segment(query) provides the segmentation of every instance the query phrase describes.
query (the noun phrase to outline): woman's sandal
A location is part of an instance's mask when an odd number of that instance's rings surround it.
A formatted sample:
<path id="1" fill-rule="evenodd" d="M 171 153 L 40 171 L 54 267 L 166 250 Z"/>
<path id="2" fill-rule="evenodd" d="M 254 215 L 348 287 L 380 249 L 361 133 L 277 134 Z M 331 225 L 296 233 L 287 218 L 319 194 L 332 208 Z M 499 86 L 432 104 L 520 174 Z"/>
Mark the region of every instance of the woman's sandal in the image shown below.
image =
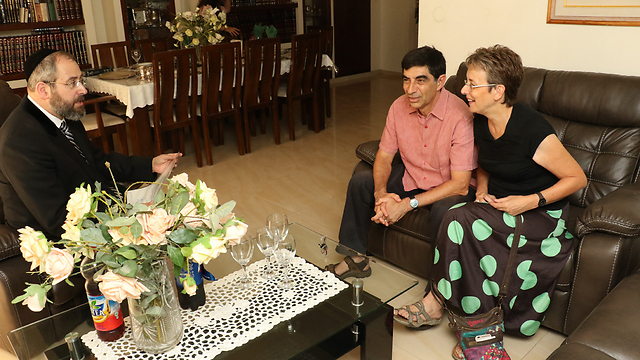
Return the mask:
<path id="1" fill-rule="evenodd" d="M 426 330 L 432 327 L 441 323 L 442 318 L 437 319 L 433 319 L 426 311 L 421 300 L 411 305 L 407 305 L 403 306 L 397 310 L 394 316 L 395 321 L 406 326 L 410 329 L 417 330 Z M 408 318 L 401 317 L 398 311 L 402 310 L 406 311 L 409 316 Z M 417 311 L 412 311 L 411 308 L 412 305 L 419 310 Z"/>
<path id="2" fill-rule="evenodd" d="M 460 343 L 456 343 L 452 351 L 452 358 L 455 360 L 465 360 L 465 357 L 463 352 L 462 347 Z M 459 353 L 463 356 L 462 357 L 458 357 L 458 353 Z"/>
<path id="3" fill-rule="evenodd" d="M 345 256 L 344 260 L 348 267 L 348 270 L 344 273 L 340 274 L 336 274 L 335 269 L 338 264 L 330 264 L 326 266 L 324 270 L 332 273 L 338 277 L 339 279 L 343 280 L 349 277 L 363 278 L 371 276 L 371 269 L 370 267 L 365 270 L 365 269 L 369 264 L 369 259 L 367 258 L 360 262 L 356 263 L 351 256 Z"/>

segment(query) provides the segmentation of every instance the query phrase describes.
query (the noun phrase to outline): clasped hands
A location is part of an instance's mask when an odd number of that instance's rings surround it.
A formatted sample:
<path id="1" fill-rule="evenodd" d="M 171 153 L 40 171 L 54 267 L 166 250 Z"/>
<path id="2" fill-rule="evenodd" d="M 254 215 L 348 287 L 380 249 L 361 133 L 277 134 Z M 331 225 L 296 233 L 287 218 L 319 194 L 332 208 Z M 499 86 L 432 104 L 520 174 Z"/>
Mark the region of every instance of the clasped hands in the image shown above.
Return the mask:
<path id="1" fill-rule="evenodd" d="M 513 195 L 502 198 L 498 198 L 485 192 L 477 192 L 475 202 L 486 203 L 498 210 L 505 212 L 513 216 L 517 215 L 534 208 L 537 206 L 537 201 L 532 207 L 530 196 Z"/>
<path id="2" fill-rule="evenodd" d="M 376 200 L 374 208 L 375 215 L 370 219 L 374 222 L 388 226 L 398 221 L 410 210 L 410 206 L 408 204 L 408 197 L 406 202 L 394 193 L 385 193 L 378 195 L 376 194 L 375 198 Z"/>

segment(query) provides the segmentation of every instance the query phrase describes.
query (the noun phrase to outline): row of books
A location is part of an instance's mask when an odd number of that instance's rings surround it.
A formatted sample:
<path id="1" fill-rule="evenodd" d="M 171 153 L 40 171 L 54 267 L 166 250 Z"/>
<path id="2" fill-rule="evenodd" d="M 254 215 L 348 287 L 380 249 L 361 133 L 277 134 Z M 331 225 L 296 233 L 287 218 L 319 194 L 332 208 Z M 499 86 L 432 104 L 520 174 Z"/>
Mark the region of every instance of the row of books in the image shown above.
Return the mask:
<path id="1" fill-rule="evenodd" d="M 0 0 L 0 23 L 16 23 L 43 22 L 63 20 L 83 19 L 81 0 Z"/>
<path id="2" fill-rule="evenodd" d="M 89 64 L 84 31 L 79 30 L 69 31 L 61 31 L 57 28 L 44 30 L 41 29 L 34 30 L 34 34 L 14 36 L 0 37 L 0 58 L 3 60 L 0 64 L 0 74 L 8 74 L 19 73 L 24 70 L 24 60 L 34 52 L 42 48 L 48 48 L 66 51 L 74 56 L 79 64 Z"/>
<path id="3" fill-rule="evenodd" d="M 291 0 L 231 0 L 231 5 L 232 7 L 241 6 L 253 6 L 257 5 L 278 4 L 284 4 L 291 3 Z"/>

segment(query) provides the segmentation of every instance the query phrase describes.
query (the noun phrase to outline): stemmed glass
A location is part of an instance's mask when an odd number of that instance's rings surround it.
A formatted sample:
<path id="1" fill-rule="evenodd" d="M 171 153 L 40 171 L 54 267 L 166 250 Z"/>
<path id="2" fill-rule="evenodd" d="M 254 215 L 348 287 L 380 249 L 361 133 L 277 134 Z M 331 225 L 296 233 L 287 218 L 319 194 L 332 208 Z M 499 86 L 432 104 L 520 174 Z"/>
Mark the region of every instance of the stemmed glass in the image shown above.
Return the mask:
<path id="1" fill-rule="evenodd" d="M 281 265 L 284 267 L 283 276 L 281 281 L 277 286 L 283 289 L 291 289 L 295 282 L 289 278 L 288 274 L 289 272 L 289 265 L 294 257 L 296 252 L 296 243 L 294 237 L 291 235 L 287 235 L 278 242 L 277 248 L 275 251 L 276 256 Z"/>
<path id="2" fill-rule="evenodd" d="M 273 278 L 275 272 L 272 267 L 270 258 L 273 255 L 277 245 L 277 240 L 272 237 L 267 233 L 267 227 L 262 227 L 257 230 L 256 242 L 261 252 L 266 256 L 267 264 L 262 275 L 263 277 L 268 279 Z"/>
<path id="3" fill-rule="evenodd" d="M 245 235 L 238 243 L 230 246 L 231 254 L 235 261 L 241 265 L 243 270 L 243 276 L 240 280 L 240 286 L 245 289 L 250 287 L 252 283 L 248 275 L 246 270 L 246 266 L 249 262 L 252 256 L 254 248 L 253 245 L 253 240 L 249 235 Z"/>
<path id="4" fill-rule="evenodd" d="M 268 234 L 277 241 L 279 241 L 287 236 L 289 229 L 289 224 L 288 219 L 286 215 L 281 213 L 274 213 L 267 216 L 266 221 L 266 226 Z"/>
<path id="5" fill-rule="evenodd" d="M 138 64 L 141 57 L 141 53 L 139 49 L 135 49 L 133 50 L 132 51 L 132 57 L 133 59 L 136 63 L 136 68 Z"/>

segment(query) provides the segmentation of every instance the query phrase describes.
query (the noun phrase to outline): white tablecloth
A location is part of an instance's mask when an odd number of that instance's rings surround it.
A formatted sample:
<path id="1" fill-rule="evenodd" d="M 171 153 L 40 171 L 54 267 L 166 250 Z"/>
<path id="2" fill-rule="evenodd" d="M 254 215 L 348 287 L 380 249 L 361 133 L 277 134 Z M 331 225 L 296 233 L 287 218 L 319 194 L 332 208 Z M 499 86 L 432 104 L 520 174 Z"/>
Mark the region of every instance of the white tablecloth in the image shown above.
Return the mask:
<path id="1" fill-rule="evenodd" d="M 246 290 L 237 287 L 238 279 L 243 275 L 240 270 L 218 280 L 205 285 L 207 303 L 196 311 L 182 310 L 182 318 L 185 329 L 183 339 L 175 348 L 164 354 L 152 355 L 138 350 L 133 343 L 128 320 L 124 320 L 128 327 L 123 337 L 117 341 L 108 343 L 99 340 L 95 331 L 82 335 L 82 340 L 92 351 L 98 360 L 137 359 L 182 359 L 199 360 L 212 359 L 224 351 L 228 351 L 244 344 L 268 331 L 281 322 L 288 320 L 337 294 L 349 286 L 329 272 L 322 271 L 301 258 L 297 257 L 293 260 L 289 275 L 295 282 L 294 288 L 286 291 L 277 287 L 278 279 L 265 280 L 259 275 L 266 263 L 264 259 L 248 266 L 248 270 L 255 285 Z"/>
<path id="2" fill-rule="evenodd" d="M 112 95 L 126 106 L 126 117 L 133 118 L 135 108 L 140 108 L 154 104 L 154 91 L 153 82 L 140 80 L 135 77 L 121 80 L 107 80 L 99 79 L 98 76 L 86 77 L 86 87 L 89 91 Z M 287 74 L 290 70 L 291 62 L 290 58 L 286 58 L 286 52 L 284 52 L 281 66 L 281 74 Z M 322 67 L 332 67 L 333 63 L 331 59 L 324 53 Z M 198 87 L 200 94 L 200 83 Z M 198 81 L 201 82 L 200 76 Z"/>

